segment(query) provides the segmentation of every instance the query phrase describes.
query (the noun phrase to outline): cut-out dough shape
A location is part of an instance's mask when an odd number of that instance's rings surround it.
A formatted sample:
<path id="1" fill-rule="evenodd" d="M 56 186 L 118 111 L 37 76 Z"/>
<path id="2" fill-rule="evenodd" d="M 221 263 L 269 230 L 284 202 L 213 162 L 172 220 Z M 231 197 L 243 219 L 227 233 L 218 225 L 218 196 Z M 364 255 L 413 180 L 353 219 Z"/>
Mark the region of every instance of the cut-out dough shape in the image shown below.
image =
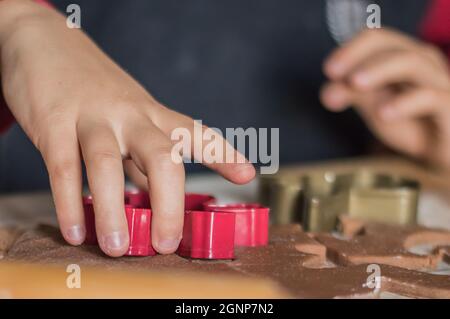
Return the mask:
<path id="1" fill-rule="evenodd" d="M 416 270 L 433 270 L 443 258 L 443 254 L 436 251 L 423 255 L 415 254 L 409 251 L 416 246 L 425 245 L 433 247 L 450 245 L 450 231 L 431 229 L 419 226 L 410 226 L 406 227 L 382 224 L 373 222 L 366 222 L 350 218 L 346 216 L 341 216 L 341 230 L 343 235 L 348 238 L 339 239 L 330 234 L 315 234 L 314 238 L 327 247 L 327 257 L 337 264 L 345 266 L 350 265 L 369 264 L 374 263 L 394 266 Z"/>

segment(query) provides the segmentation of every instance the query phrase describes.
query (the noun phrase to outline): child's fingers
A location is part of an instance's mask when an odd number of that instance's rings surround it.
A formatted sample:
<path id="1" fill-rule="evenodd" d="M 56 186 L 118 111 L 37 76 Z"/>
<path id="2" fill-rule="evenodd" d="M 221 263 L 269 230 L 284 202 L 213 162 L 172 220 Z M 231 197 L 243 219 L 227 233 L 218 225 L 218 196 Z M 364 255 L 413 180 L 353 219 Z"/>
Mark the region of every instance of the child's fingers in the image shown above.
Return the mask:
<path id="1" fill-rule="evenodd" d="M 371 56 L 375 56 L 381 52 L 388 50 L 402 49 L 409 48 L 416 46 L 416 42 L 405 36 L 397 32 L 384 29 L 378 29 L 376 30 L 366 30 L 357 35 L 357 36 L 333 52 L 326 60 L 324 64 L 324 71 L 327 76 L 335 80 L 345 77 L 356 67 Z"/>
<path id="2" fill-rule="evenodd" d="M 191 151 L 191 158 L 195 159 L 203 165 L 215 171 L 231 182 L 238 184 L 244 184 L 250 181 L 254 178 L 256 173 L 253 165 L 239 152 L 235 149 L 219 134 L 205 125 L 201 125 L 189 117 L 169 109 L 163 109 L 160 113 L 157 125 L 163 131 L 165 135 L 171 138 L 173 132 L 178 129 L 183 129 L 188 131 L 190 137 L 190 145 L 186 145 Z M 217 161 L 208 158 L 209 152 L 205 152 L 205 148 L 212 142 L 221 148 L 222 152 L 221 160 Z"/>
<path id="3" fill-rule="evenodd" d="M 131 180 L 139 189 L 146 190 L 148 189 L 148 181 L 146 175 L 142 173 L 133 161 L 128 159 L 124 161 L 124 168 L 127 175 Z"/>
<path id="4" fill-rule="evenodd" d="M 82 190 L 82 181 L 81 162 L 78 145 L 75 133 L 67 133 L 67 128 L 60 130 L 55 126 L 51 137 L 46 142 L 42 143 L 40 149 L 46 164 L 49 176 L 54 200 L 59 223 L 62 234 L 66 241 L 73 245 L 79 245 L 83 243 L 86 234 L 82 202 L 81 194 Z"/>
<path id="5" fill-rule="evenodd" d="M 439 87 L 443 81 L 442 77 L 437 73 L 426 55 L 417 50 L 401 50 L 385 52 L 360 64 L 350 77 L 351 84 L 359 90 L 367 91 L 376 89 L 393 84 L 403 83 L 407 83 L 430 87 Z"/>
<path id="6" fill-rule="evenodd" d="M 80 144 L 87 171 L 89 186 L 93 199 L 97 237 L 101 248 L 107 254 L 114 257 L 121 256 L 127 251 L 129 244 L 129 239 L 127 223 L 124 211 L 124 175 L 123 171 L 122 158 L 117 141 L 113 133 L 109 128 L 96 126 L 89 127 L 85 124 L 79 131 Z"/>
<path id="7" fill-rule="evenodd" d="M 152 210 L 152 239 L 153 247 L 160 253 L 164 254 L 173 253 L 177 249 L 182 236 L 182 231 L 184 219 L 184 190 L 185 176 L 183 163 L 173 158 L 172 153 L 173 144 L 156 126 L 149 124 L 141 127 L 135 127 L 129 132 L 127 144 L 130 150 L 131 157 L 141 171 L 147 176 Z"/>
<path id="8" fill-rule="evenodd" d="M 354 101 L 354 94 L 351 89 L 345 83 L 341 82 L 329 82 L 322 87 L 320 94 L 320 98 L 322 103 L 327 109 L 331 111 L 338 112 L 346 110 Z"/>
<path id="9" fill-rule="evenodd" d="M 203 125 L 201 132 L 203 137 L 194 139 L 192 142 L 191 148 L 194 159 L 201 161 L 203 165 L 217 172 L 230 181 L 237 184 L 244 184 L 252 180 L 255 175 L 255 170 L 252 164 L 246 159 L 244 155 L 231 146 L 229 142 L 224 139 L 222 135 L 207 126 Z M 209 154 L 205 149 L 209 143 L 214 140 L 216 145 L 221 146 L 223 153 L 222 161 L 216 161 L 212 158 L 208 158 Z M 195 125 L 191 121 L 191 125 L 187 124 L 186 128 L 190 131 L 192 136 L 194 136 Z M 196 150 L 201 150 L 201 158 L 199 158 L 195 151 Z"/>
<path id="10" fill-rule="evenodd" d="M 397 96 L 379 107 L 378 113 L 383 120 L 392 120 L 436 115 L 441 111 L 450 110 L 450 95 L 448 92 L 429 89 L 416 89 Z"/>

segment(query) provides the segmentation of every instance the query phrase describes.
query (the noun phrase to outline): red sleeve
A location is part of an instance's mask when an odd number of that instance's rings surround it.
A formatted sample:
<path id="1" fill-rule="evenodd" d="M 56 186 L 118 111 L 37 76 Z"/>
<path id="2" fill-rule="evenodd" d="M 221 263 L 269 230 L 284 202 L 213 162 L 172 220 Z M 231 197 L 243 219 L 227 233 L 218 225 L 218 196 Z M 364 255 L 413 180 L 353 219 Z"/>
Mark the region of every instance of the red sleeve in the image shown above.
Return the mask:
<path id="1" fill-rule="evenodd" d="M 450 0 L 434 0 L 430 2 L 429 8 L 425 17 L 421 25 L 420 33 L 423 39 L 440 47 L 445 51 L 450 60 Z"/>
<path id="2" fill-rule="evenodd" d="M 4 132 L 9 129 L 9 127 L 13 124 L 15 120 L 8 107 L 7 106 L 2 94 L 0 94 L 0 135 Z M 34 1 L 45 6 L 52 7 L 52 6 L 49 1 L 43 0 L 36 0 Z"/>

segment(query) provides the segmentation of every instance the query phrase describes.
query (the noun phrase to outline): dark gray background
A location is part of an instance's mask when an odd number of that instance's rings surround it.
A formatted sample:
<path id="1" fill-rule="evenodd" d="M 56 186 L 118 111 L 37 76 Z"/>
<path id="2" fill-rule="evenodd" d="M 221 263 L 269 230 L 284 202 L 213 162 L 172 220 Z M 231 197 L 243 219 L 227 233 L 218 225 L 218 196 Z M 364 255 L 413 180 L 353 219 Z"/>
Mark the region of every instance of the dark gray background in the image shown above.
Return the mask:
<path id="1" fill-rule="evenodd" d="M 223 129 L 227 127 L 280 127 L 280 156 L 282 163 L 318 160 L 363 154 L 371 142 L 371 137 L 358 117 L 351 111 L 340 114 L 329 113 L 319 105 L 318 90 L 324 79 L 321 70 L 322 61 L 336 45 L 328 30 L 325 17 L 325 1 L 311 0 L 185 0 L 79 0 L 55 1 L 56 6 L 63 11 L 69 3 L 78 3 L 82 10 L 82 27 L 108 54 L 147 88 L 157 99 L 174 109 L 203 120 L 205 124 Z M 46 171 L 39 154 L 17 125 L 0 138 L 0 190 L 4 192 L 44 189 L 49 187 Z M 420 19 L 423 15 L 426 1 L 410 0 L 378 1 L 382 9 L 382 23 L 416 35 Z M 198 165 L 188 167 L 188 171 L 200 170 Z"/>

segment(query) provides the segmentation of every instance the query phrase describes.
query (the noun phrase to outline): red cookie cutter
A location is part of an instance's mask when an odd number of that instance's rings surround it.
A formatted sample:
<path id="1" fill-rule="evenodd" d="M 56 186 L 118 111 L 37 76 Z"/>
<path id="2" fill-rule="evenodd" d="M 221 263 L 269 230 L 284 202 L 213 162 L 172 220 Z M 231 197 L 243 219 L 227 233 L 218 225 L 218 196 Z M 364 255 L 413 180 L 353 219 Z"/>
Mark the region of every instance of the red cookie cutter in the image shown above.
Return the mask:
<path id="1" fill-rule="evenodd" d="M 255 203 L 251 204 L 238 204 L 218 205 L 211 203 L 204 203 L 204 211 L 225 212 L 234 213 L 235 217 L 235 231 L 234 242 L 236 246 L 247 246 L 251 247 L 260 246 L 264 246 L 268 244 L 269 208 L 260 205 Z"/>
<path id="2" fill-rule="evenodd" d="M 185 194 L 185 207 L 186 211 L 182 238 L 177 253 L 181 256 L 190 258 L 211 259 L 234 259 L 234 246 L 254 246 L 267 245 L 268 239 L 269 209 L 258 204 L 248 204 L 216 205 L 214 197 L 203 194 Z M 125 255 L 132 256 L 149 256 L 157 254 L 151 245 L 151 210 L 148 192 L 125 192 L 125 212 L 127 219 L 130 238 L 130 247 Z M 94 213 L 92 197 L 84 197 L 84 205 L 87 235 L 85 243 L 90 244 L 97 244 Z"/>
<path id="3" fill-rule="evenodd" d="M 129 236 L 129 247 L 125 255 L 132 256 L 149 256 L 156 255 L 156 252 L 153 248 L 151 242 L 151 209 L 144 208 L 139 205 L 134 205 L 126 204 L 124 208 L 128 226 Z M 95 218 L 92 200 L 89 196 L 84 199 L 84 206 L 86 229 L 86 236 L 85 243 L 91 245 L 99 244 L 98 243 L 95 226 Z"/>
<path id="4" fill-rule="evenodd" d="M 195 210 L 193 211 L 186 211 L 183 230 L 183 236 L 177 252 L 180 256 L 191 258 L 204 259 L 234 259 L 234 243 L 235 215 L 225 212 L 215 212 L 209 211 Z"/>

